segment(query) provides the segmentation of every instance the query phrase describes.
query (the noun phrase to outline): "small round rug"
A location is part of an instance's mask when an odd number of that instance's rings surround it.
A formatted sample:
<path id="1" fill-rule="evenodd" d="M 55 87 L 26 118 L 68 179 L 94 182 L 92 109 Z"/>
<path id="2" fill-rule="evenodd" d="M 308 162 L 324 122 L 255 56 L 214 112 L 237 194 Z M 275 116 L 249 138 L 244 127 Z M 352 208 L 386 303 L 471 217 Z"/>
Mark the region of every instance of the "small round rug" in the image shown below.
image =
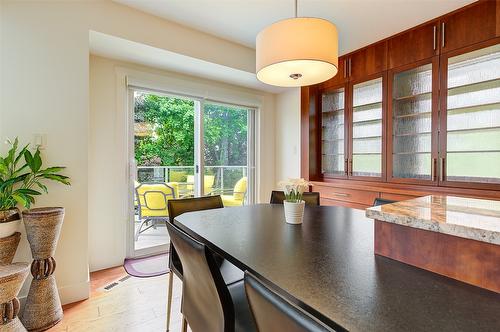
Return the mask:
<path id="1" fill-rule="evenodd" d="M 124 268 L 129 275 L 142 278 L 153 277 L 163 275 L 169 272 L 168 263 L 168 253 L 164 253 L 156 255 L 145 257 L 130 259 L 126 258 L 124 262 Z"/>

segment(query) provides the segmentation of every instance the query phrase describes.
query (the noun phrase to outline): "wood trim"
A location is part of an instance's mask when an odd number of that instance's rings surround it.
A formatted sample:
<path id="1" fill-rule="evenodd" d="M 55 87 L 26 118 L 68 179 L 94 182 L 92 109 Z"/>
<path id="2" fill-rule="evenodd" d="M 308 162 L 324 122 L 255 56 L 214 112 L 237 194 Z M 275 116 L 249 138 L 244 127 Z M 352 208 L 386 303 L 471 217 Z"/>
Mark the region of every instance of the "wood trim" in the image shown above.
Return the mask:
<path id="1" fill-rule="evenodd" d="M 309 104 L 309 87 L 301 87 L 301 111 L 300 115 L 301 127 L 301 177 L 307 180 L 310 180 L 309 173 L 310 175 L 310 171 L 309 164 L 310 166 L 309 154 L 311 150 L 313 150 L 317 150 L 313 147 L 311 148 L 309 143 L 310 127 L 309 123 L 310 111 L 308 106 Z"/>
<path id="2" fill-rule="evenodd" d="M 375 220 L 375 254 L 383 256 L 436 273 L 499 293 L 500 292 L 500 246 L 492 244 L 410 227 Z"/>

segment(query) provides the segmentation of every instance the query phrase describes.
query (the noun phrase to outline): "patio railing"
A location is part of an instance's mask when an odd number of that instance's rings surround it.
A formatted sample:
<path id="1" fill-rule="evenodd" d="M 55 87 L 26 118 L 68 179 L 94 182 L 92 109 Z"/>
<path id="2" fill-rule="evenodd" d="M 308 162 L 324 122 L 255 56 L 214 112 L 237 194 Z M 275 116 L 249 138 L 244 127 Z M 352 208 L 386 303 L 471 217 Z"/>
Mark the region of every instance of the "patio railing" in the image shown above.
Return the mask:
<path id="1" fill-rule="evenodd" d="M 194 176 L 194 166 L 137 166 L 137 180 L 142 183 L 153 182 L 171 182 L 188 183 L 193 181 L 188 181 L 188 176 Z M 219 189 L 224 192 L 225 191 L 232 190 L 237 181 L 248 174 L 248 166 L 205 166 L 205 176 L 214 176 L 214 179 L 212 189 Z M 208 186 L 206 182 L 204 186 Z M 205 182 L 208 180 L 205 177 Z"/>

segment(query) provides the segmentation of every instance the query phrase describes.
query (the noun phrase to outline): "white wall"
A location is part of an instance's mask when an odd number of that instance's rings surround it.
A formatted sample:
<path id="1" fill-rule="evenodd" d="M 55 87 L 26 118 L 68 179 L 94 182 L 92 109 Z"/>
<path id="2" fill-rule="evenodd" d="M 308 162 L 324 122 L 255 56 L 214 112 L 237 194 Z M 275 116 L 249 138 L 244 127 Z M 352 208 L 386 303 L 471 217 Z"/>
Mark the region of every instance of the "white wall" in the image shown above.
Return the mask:
<path id="1" fill-rule="evenodd" d="M 36 206 L 51 205 L 64 206 L 67 212 L 56 256 L 58 263 L 56 274 L 62 302 L 67 303 L 88 297 L 88 253 L 89 212 L 88 195 L 93 195 L 89 190 L 89 184 L 96 180 L 89 178 L 88 153 L 89 149 L 89 30 L 97 31 L 243 70 L 254 70 L 254 50 L 158 18 L 109 1 L 4 1 L 2 5 L 1 34 L 2 97 L 0 103 L 0 142 L 9 137 L 19 136 L 22 141 L 29 142 L 36 133 L 47 134 L 47 147 L 43 154 L 47 164 L 60 164 L 68 167 L 67 173 L 72 179 L 72 185 L 69 189 L 61 185 L 50 185 L 50 194 L 39 199 Z M 27 261 L 31 259 L 27 245 L 24 240 L 15 259 Z M 273 152 L 268 152 L 266 156 L 273 162 Z M 267 124 L 274 129 L 274 123 Z M 5 150 L 3 143 L 0 149 Z"/>
<path id="2" fill-rule="evenodd" d="M 275 172 L 276 181 L 283 180 L 289 178 L 300 178 L 300 132 L 300 88 L 292 88 L 275 96 L 276 97 L 275 132 L 275 149 L 276 153 Z"/>
<path id="3" fill-rule="evenodd" d="M 89 153 L 89 262 L 91 271 L 121 265 L 126 255 L 126 229 L 129 222 L 126 208 L 128 175 L 127 170 L 128 159 L 126 150 L 127 136 L 124 125 L 127 120 L 127 111 L 119 101 L 126 87 L 121 84 L 120 74 L 126 73 L 135 80 L 143 80 L 172 91 L 215 98 L 236 102 L 245 100 L 247 105 L 254 102 L 261 105 L 258 114 L 258 126 L 260 141 L 258 145 L 259 178 L 258 195 L 262 201 L 267 201 L 270 190 L 269 184 L 274 183 L 274 147 L 273 143 L 274 111 L 274 95 L 264 93 L 220 83 L 168 72 L 96 56 L 90 56 L 90 120 Z"/>

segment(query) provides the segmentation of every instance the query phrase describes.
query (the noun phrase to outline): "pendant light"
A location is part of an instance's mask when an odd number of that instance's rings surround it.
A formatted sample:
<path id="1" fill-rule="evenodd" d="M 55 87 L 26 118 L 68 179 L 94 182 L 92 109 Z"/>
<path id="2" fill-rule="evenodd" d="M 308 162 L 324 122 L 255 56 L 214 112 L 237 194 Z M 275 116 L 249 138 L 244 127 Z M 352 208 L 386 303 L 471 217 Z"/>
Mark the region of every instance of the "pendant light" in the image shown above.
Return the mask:
<path id="1" fill-rule="evenodd" d="M 310 85 L 325 81 L 336 75 L 338 71 L 338 35 L 336 26 L 326 19 L 303 17 L 297 17 L 297 0 L 295 0 L 295 17 L 277 22 L 265 28 L 256 37 L 256 66 L 257 78 L 261 81 L 271 85 L 285 87 L 294 87 Z"/>

